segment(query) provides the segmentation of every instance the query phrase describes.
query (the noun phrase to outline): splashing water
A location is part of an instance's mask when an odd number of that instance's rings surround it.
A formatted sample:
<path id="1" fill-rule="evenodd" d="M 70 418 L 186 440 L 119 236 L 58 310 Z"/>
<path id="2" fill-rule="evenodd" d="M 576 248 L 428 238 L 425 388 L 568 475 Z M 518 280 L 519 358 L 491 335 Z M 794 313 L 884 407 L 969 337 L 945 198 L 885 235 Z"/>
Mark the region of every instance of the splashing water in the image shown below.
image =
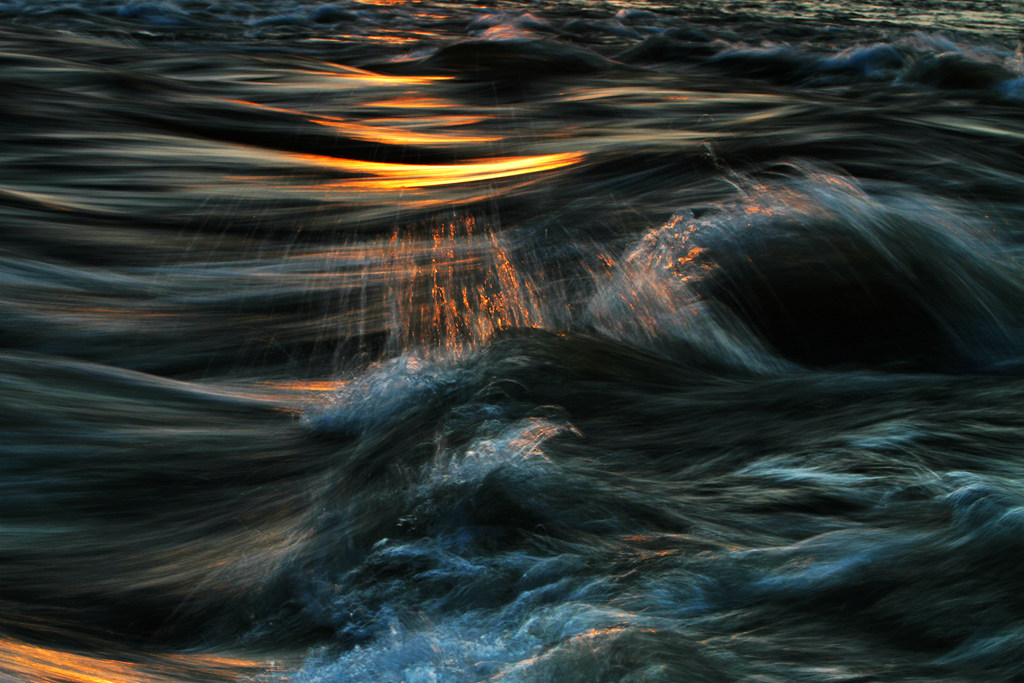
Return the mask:
<path id="1" fill-rule="evenodd" d="M 1021 365 L 1024 300 L 1020 8 L 1011 3 L 724 2 L 681 6 L 656 3 L 247 2 L 0 2 L 0 218 L 0 679 L 43 683 L 441 681 L 1018 680 L 1024 673 L 1021 585 Z"/>

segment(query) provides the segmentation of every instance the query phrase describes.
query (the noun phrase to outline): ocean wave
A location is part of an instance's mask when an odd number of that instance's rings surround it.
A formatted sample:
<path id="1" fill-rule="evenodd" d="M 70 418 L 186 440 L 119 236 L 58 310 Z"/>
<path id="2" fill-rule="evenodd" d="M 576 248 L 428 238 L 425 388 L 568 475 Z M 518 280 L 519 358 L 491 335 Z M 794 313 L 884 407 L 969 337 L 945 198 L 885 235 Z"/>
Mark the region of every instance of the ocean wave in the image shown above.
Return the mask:
<path id="1" fill-rule="evenodd" d="M 626 259 L 622 275 L 591 306 L 591 323 L 604 333 L 635 342 L 675 336 L 706 348 L 716 342 L 734 357 L 754 362 L 769 347 L 789 360 L 812 365 L 861 364 L 947 371 L 979 369 L 1018 358 L 1022 287 L 1018 263 L 985 236 L 982 224 L 935 199 L 904 193 L 873 198 L 843 175 L 796 165 L 794 178 L 763 183 L 740 179 L 745 189 L 743 201 L 694 214 L 682 212 L 661 228 L 648 232 Z"/>
<path id="2" fill-rule="evenodd" d="M 474 391 L 435 409 L 435 439 L 416 468 L 398 451 L 381 451 L 401 458 L 406 495 L 393 498 L 391 522 L 357 567 L 338 572 L 308 595 L 309 613 L 335 630 L 336 643 L 314 652 L 298 674 L 299 680 L 355 680 L 367 676 L 453 680 L 534 680 L 556 674 L 574 680 L 674 679 L 695 671 L 712 679 L 741 672 L 779 678 L 802 675 L 817 680 L 832 663 L 848 676 L 892 674 L 892 658 L 900 651 L 896 677 L 927 669 L 941 677 L 976 668 L 1019 666 L 996 646 L 1018 631 L 1012 574 L 1022 490 L 998 471 L 1014 448 L 1006 439 L 1015 428 L 1001 423 L 992 379 L 958 381 L 926 375 L 914 380 L 876 375 L 797 375 L 732 378 L 669 364 L 593 337 L 512 335 L 468 362 L 482 385 L 508 389 L 488 392 L 484 411 Z M 928 402 L 951 391 L 985 404 L 959 404 L 960 421 L 938 432 Z M 847 645 L 841 662 L 809 646 L 809 627 Z M 650 372 L 648 390 L 623 393 L 643 366 Z M 515 417 L 557 404 L 561 417 Z M 878 664 L 878 638 L 889 638 L 888 655 Z M 984 429 L 986 449 L 963 437 Z M 954 585 L 957 600 L 930 601 Z"/>
<path id="3" fill-rule="evenodd" d="M 941 35 L 918 34 L 877 43 L 838 48 L 813 43 L 780 43 L 756 46 L 723 40 L 695 40 L 691 34 L 676 38 L 670 32 L 650 37 L 619 55 L 619 59 L 629 63 L 659 64 L 674 63 L 705 66 L 746 78 L 766 79 L 778 83 L 818 86 L 854 85 L 860 83 L 888 84 L 894 86 L 925 86 L 950 90 L 972 91 L 993 96 L 1009 92 L 1021 74 L 1020 54 L 1011 48 L 995 44 L 960 42 Z"/>
<path id="4" fill-rule="evenodd" d="M 827 16 L 800 3 L 659 4 L 375 2 L 152 0 L 0 2 L 0 169 L 0 678 L 34 683 L 93 680 L 114 683 L 345 681 L 1018 680 L 1024 670 L 1021 586 L 1024 216 L 1017 8 L 907 3 L 830 5 Z"/>

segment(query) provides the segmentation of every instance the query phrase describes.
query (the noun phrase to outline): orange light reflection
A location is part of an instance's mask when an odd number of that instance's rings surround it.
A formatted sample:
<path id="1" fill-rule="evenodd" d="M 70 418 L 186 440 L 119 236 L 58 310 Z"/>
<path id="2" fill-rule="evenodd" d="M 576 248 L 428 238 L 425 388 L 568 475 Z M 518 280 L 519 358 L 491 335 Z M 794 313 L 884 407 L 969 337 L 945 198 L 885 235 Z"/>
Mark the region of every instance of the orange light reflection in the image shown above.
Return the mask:
<path id="1" fill-rule="evenodd" d="M 377 189 L 384 190 L 418 188 L 482 181 L 533 173 L 566 167 L 580 162 L 585 155 L 579 152 L 570 152 L 544 155 L 513 157 L 505 157 L 472 161 L 460 164 L 438 165 L 407 164 L 365 161 L 306 154 L 288 154 L 290 159 L 332 169 L 342 172 L 378 176 L 374 179 L 356 179 L 327 184 L 327 188 Z"/>
<path id="2" fill-rule="evenodd" d="M 362 105 L 367 107 L 412 109 L 419 108 L 448 108 L 454 106 L 450 101 L 438 98 L 407 96 L 406 96 L 364 103 Z"/>
<path id="3" fill-rule="evenodd" d="M 261 663 L 252 660 L 212 655 L 182 655 L 156 656 L 150 665 L 72 653 L 28 644 L 0 636 L 0 679 L 22 681 L 26 683 L 165 683 L 185 677 L 195 680 L 235 680 L 242 674 L 261 667 Z"/>
<path id="4" fill-rule="evenodd" d="M 309 71 L 308 73 L 338 77 L 342 77 L 346 79 L 355 80 L 372 85 L 428 85 L 434 81 L 451 80 L 454 76 L 405 76 L 375 73 L 370 71 L 340 64 L 328 63 L 327 66 L 332 67 L 337 71 Z"/>
<path id="5" fill-rule="evenodd" d="M 408 128 L 431 127 L 450 127 L 468 125 L 484 121 L 487 117 L 479 116 L 462 116 L 456 115 L 440 116 L 428 117 L 381 117 L 365 119 L 368 123 L 385 125 L 399 123 Z"/>
<path id="6" fill-rule="evenodd" d="M 275 107 L 245 100 L 231 99 L 224 99 L 228 103 L 241 105 L 256 108 L 267 111 L 300 115 L 305 116 L 306 114 L 300 111 L 291 109 Z"/>
<path id="7" fill-rule="evenodd" d="M 432 145 L 447 145 L 474 142 L 487 142 L 500 141 L 502 137 L 488 136 L 456 136 L 433 133 L 424 133 L 405 130 L 376 127 L 353 123 L 318 119 L 308 119 L 310 122 L 335 129 L 352 138 L 385 144 Z"/>

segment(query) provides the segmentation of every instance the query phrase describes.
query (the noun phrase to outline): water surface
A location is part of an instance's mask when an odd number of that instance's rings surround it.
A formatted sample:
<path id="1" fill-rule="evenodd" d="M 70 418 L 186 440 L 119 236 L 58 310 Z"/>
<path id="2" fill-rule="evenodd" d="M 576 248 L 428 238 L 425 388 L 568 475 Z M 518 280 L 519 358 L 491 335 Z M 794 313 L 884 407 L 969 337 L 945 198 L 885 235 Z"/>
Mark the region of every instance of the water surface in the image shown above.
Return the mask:
<path id="1" fill-rule="evenodd" d="M 1024 672 L 1021 367 L 1024 96 L 1019 9 L 1006 3 L 727 2 L 665 3 L 111 2 L 0 2 L 0 373 L 0 671 L 11 680 L 49 682 L 286 681 L 659 681 L 1012 680 Z"/>

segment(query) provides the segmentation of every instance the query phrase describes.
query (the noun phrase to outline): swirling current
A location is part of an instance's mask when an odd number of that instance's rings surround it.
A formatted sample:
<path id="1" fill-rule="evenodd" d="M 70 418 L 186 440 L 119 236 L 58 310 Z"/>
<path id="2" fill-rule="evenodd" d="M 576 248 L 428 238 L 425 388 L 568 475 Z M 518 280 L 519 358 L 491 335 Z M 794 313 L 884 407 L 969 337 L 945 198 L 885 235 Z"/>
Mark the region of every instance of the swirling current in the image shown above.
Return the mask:
<path id="1" fill-rule="evenodd" d="M 244 0 L 0 0 L 0 680 L 35 683 L 350 682 L 1014 681 L 1024 678 L 1024 68 L 1020 5 L 979 0 L 622 2 L 605 0 L 515 2 Z"/>

